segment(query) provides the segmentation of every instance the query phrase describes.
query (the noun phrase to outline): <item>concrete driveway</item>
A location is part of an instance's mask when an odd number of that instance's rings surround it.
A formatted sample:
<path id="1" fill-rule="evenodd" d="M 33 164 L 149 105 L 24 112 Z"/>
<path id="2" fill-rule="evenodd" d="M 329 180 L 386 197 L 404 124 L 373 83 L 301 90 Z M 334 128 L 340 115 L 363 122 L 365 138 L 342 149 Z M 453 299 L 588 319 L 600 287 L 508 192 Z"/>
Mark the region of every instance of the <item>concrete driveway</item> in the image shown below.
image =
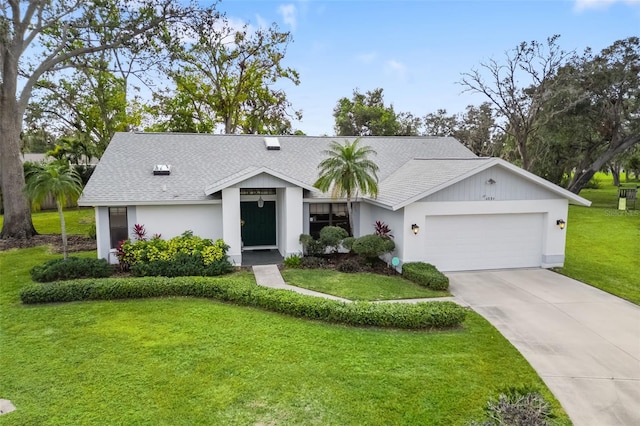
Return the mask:
<path id="1" fill-rule="evenodd" d="M 518 349 L 538 373 L 563 406 L 575 425 L 640 425 L 640 307 L 577 281 L 543 269 L 448 273 L 451 293 L 463 304 L 469 306 L 488 320 Z"/>

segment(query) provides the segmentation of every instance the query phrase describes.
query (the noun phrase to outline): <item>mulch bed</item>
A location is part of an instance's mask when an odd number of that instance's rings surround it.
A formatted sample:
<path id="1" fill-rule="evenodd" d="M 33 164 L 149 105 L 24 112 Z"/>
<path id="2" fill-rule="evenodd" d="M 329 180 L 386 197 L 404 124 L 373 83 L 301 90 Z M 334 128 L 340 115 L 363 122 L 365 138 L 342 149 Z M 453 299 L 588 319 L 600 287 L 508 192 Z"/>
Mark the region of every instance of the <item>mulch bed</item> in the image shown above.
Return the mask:
<path id="1" fill-rule="evenodd" d="M 28 239 L 0 239 L 0 251 L 4 251 L 8 250 L 34 247 L 44 245 L 49 245 L 54 253 L 62 253 L 62 239 L 60 234 L 45 234 L 34 236 Z M 90 238 L 86 236 L 78 235 L 68 235 L 68 252 L 75 252 L 96 250 L 96 240 Z"/>
<path id="2" fill-rule="evenodd" d="M 319 256 L 325 260 L 325 263 L 323 269 L 337 270 L 339 264 L 347 260 L 351 260 L 359 263 L 361 268 L 359 272 L 369 272 L 382 275 L 395 276 L 400 275 L 394 268 L 389 266 L 387 263 L 380 259 L 376 259 L 372 264 L 365 264 L 359 256 L 353 253 L 334 253 L 329 255 Z"/>

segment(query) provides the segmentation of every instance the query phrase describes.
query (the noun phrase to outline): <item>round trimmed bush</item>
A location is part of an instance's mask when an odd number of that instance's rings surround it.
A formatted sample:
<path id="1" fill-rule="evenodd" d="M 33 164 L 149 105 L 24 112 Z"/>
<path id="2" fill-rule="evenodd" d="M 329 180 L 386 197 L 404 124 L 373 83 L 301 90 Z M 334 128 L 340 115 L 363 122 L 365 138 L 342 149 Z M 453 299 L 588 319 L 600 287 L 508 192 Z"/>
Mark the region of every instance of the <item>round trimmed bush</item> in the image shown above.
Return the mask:
<path id="1" fill-rule="evenodd" d="M 386 253 L 393 251 L 395 247 L 395 243 L 391 240 L 375 234 L 370 234 L 357 238 L 352 245 L 352 251 L 368 259 L 374 259 Z"/>
<path id="2" fill-rule="evenodd" d="M 402 276 L 420 285 L 422 285 L 433 290 L 448 290 L 449 284 L 449 278 L 441 272 L 432 264 L 421 262 L 409 262 L 402 265 Z"/>
<path id="3" fill-rule="evenodd" d="M 324 226 L 320 231 L 319 237 L 319 241 L 324 251 L 328 248 L 333 252 L 337 251 L 339 246 L 343 239 L 348 237 L 348 232 L 344 229 L 340 227 L 334 226 Z"/>

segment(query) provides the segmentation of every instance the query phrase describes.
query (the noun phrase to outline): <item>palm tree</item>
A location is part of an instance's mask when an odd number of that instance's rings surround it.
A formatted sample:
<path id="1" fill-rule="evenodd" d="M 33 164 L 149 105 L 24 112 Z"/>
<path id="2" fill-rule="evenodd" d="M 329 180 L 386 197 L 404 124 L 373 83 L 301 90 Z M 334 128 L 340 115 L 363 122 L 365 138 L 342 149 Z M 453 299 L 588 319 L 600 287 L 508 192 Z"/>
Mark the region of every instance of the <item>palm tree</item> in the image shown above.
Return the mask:
<path id="1" fill-rule="evenodd" d="M 351 198 L 359 191 L 377 198 L 378 190 L 378 180 L 377 176 L 378 166 L 367 156 L 378 154 L 369 146 L 359 146 L 360 140 L 359 138 L 351 142 L 345 140 L 344 145 L 332 140 L 328 150 L 323 151 L 328 157 L 319 163 L 319 177 L 313 186 L 326 193 L 331 188 L 333 198 L 346 196 L 350 231 L 350 235 L 353 235 L 353 224 Z"/>
<path id="2" fill-rule="evenodd" d="M 63 210 L 63 206 L 66 202 L 67 198 L 74 195 L 79 195 L 82 189 L 82 182 L 80 177 L 77 172 L 66 163 L 54 162 L 47 164 L 40 164 L 32 168 L 25 177 L 26 182 L 25 191 L 32 201 L 38 203 L 42 203 L 50 194 L 54 197 L 60 218 L 64 260 L 67 260 L 67 241 L 66 228 Z"/>

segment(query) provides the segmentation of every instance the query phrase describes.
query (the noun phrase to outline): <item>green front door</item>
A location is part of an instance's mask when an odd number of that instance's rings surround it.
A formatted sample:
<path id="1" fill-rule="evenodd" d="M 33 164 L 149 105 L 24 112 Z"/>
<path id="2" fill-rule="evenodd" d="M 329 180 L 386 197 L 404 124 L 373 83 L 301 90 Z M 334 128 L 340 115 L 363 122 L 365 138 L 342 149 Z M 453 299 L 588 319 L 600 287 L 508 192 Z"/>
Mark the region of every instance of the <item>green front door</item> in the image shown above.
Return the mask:
<path id="1" fill-rule="evenodd" d="M 275 201 L 264 201 L 264 205 L 260 208 L 255 200 L 251 202 L 241 202 L 241 218 L 244 224 L 241 228 L 241 234 L 243 243 L 245 247 L 258 246 L 276 246 L 276 218 Z"/>

